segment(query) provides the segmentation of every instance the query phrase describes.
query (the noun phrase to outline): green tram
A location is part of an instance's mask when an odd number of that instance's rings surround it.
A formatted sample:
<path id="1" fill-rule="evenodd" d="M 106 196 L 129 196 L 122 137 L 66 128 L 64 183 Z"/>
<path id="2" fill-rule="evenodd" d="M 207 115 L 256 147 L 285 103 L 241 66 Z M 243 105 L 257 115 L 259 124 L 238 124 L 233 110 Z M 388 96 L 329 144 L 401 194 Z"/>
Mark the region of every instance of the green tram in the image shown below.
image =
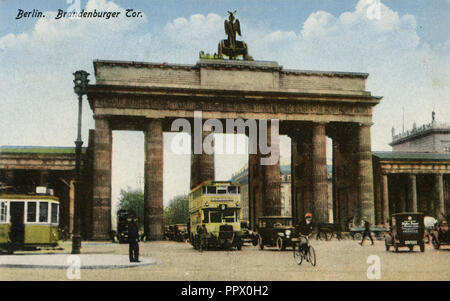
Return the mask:
<path id="1" fill-rule="evenodd" d="M 207 248 L 211 247 L 228 248 L 234 247 L 241 251 L 242 243 L 241 239 L 242 233 L 240 219 L 240 187 L 238 183 L 226 181 L 206 181 L 192 189 L 189 195 L 189 239 L 194 248 L 200 248 L 201 240 L 199 229 L 204 225 L 207 231 L 206 237 L 207 243 Z"/>
<path id="2" fill-rule="evenodd" d="M 45 195 L 18 195 L 0 194 L 0 250 L 4 250 L 10 252 L 17 250 L 25 250 L 32 249 L 43 246 L 53 247 L 57 246 L 59 238 L 59 200 L 57 197 Z"/>

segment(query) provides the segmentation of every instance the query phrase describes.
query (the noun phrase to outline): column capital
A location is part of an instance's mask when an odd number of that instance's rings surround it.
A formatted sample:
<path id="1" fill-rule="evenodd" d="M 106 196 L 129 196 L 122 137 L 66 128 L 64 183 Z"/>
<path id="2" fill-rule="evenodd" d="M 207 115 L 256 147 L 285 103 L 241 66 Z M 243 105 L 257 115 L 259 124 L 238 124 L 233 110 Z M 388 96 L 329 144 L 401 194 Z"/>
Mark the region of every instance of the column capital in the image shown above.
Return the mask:
<path id="1" fill-rule="evenodd" d="M 359 122 L 358 125 L 360 127 L 370 127 L 375 124 L 372 122 Z"/>
<path id="2" fill-rule="evenodd" d="M 109 120 L 109 117 L 106 115 L 102 115 L 94 114 L 93 117 L 95 120 Z"/>

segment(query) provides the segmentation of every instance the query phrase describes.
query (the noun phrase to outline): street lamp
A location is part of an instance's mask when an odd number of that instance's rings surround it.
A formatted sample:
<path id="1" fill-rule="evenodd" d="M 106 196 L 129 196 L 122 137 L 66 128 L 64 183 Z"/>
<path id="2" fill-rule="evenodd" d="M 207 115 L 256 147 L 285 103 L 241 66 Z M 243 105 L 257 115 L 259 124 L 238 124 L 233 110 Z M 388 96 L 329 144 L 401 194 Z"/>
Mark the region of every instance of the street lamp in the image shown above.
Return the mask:
<path id="1" fill-rule="evenodd" d="M 79 254 L 81 247 L 80 223 L 81 203 L 81 186 L 81 167 L 80 169 L 81 161 L 81 149 L 83 142 L 81 138 L 82 105 L 82 96 L 87 93 L 84 92 L 89 82 L 88 77 L 89 73 L 83 70 L 79 70 L 74 73 L 74 91 L 78 96 L 78 113 L 77 136 L 75 143 L 76 163 L 75 162 L 76 176 L 74 186 L 74 203 L 75 201 L 74 215 L 72 245 L 72 254 Z"/>

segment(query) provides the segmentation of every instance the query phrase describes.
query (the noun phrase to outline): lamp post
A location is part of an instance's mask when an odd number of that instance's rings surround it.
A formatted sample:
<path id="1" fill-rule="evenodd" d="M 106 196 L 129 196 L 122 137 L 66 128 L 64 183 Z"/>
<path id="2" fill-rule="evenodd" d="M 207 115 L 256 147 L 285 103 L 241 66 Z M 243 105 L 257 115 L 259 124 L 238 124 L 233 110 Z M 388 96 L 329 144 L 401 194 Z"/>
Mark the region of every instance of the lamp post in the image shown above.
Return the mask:
<path id="1" fill-rule="evenodd" d="M 85 89 L 89 83 L 88 76 L 90 74 L 83 70 L 79 70 L 74 73 L 74 91 L 78 96 L 78 113 L 77 134 L 77 138 L 75 142 L 75 146 L 76 162 L 75 169 L 76 173 L 75 177 L 74 202 L 75 202 L 74 215 L 72 245 L 72 254 L 79 254 L 81 247 L 81 238 L 80 231 L 81 223 L 80 219 L 81 207 L 81 164 L 81 149 L 83 142 L 81 138 L 82 105 L 82 98 L 85 93 Z"/>

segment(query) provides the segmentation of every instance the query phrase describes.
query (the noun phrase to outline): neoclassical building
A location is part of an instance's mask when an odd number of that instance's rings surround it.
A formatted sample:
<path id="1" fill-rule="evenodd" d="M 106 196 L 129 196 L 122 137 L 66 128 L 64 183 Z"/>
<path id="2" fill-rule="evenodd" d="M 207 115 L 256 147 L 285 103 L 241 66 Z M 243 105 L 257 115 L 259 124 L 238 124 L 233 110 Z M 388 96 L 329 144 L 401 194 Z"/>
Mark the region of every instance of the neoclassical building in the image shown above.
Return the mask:
<path id="1" fill-rule="evenodd" d="M 373 152 L 374 190 L 376 213 L 376 222 L 380 224 L 385 223 L 390 214 L 405 211 L 419 211 L 432 216 L 439 217 L 448 216 L 450 208 L 450 125 L 437 122 L 433 111 L 431 123 L 418 127 L 414 124 L 412 129 L 396 135 L 393 128 L 392 133 L 392 152 Z"/>

